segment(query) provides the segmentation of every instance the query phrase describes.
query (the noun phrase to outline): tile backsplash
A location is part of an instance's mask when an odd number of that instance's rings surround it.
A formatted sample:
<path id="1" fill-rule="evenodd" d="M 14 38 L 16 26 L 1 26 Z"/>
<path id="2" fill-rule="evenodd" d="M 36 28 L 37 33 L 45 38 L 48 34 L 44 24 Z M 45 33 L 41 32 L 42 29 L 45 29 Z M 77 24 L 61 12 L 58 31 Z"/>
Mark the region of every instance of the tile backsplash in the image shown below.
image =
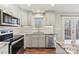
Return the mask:
<path id="1" fill-rule="evenodd" d="M 4 26 L 0 26 L 0 29 L 4 29 L 8 30 L 6 29 L 13 30 L 13 33 L 16 34 L 20 33 L 21 29 L 21 27 L 12 27 Z"/>

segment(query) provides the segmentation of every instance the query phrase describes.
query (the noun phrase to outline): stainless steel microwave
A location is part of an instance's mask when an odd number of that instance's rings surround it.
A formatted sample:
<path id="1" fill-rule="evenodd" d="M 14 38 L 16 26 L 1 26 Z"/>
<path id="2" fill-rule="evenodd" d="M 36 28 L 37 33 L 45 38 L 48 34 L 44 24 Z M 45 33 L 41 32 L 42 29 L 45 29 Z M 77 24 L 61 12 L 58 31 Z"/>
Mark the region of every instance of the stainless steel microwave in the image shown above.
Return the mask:
<path id="1" fill-rule="evenodd" d="M 6 13 L 2 12 L 2 10 L 0 10 L 0 25 L 9 25 L 16 26 L 20 25 L 20 19 L 16 18 L 18 17 L 13 17 L 13 16 Z"/>

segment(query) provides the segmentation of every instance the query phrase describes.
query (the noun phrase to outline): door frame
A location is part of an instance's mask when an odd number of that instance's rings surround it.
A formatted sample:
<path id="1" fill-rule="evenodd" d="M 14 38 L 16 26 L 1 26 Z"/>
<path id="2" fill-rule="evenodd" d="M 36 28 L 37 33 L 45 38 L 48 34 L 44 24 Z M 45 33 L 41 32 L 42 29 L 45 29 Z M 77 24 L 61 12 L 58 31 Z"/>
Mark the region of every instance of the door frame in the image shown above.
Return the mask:
<path id="1" fill-rule="evenodd" d="M 62 17 L 62 22 L 63 30 L 63 34 L 64 44 L 71 44 L 71 39 L 69 40 L 65 40 L 65 30 L 64 32 L 65 28 L 65 19 L 64 18 L 69 16 L 62 16 L 61 19 Z"/>
<path id="2" fill-rule="evenodd" d="M 71 23 L 71 39 L 69 40 L 65 40 L 65 33 L 64 35 L 65 31 L 64 32 L 65 28 L 65 19 L 63 18 L 67 17 L 71 17 L 69 18 L 74 17 L 78 17 L 79 18 L 78 14 L 77 16 L 70 16 L 66 15 L 68 16 L 62 16 L 62 19 L 63 23 L 62 21 L 63 25 L 63 37 L 65 44 L 71 44 L 72 37 L 73 38 L 74 38 L 76 42 L 77 45 L 78 43 L 79 45 L 78 41 L 79 43 L 79 40 L 76 40 L 76 24 L 74 20 L 75 19 L 69 19 L 72 20 Z M 72 35 L 72 31 L 74 31 L 74 33 Z M 79 20 L 77 19 L 76 19 L 77 21 Z M 74 25 L 73 26 L 73 24 L 74 24 Z"/>

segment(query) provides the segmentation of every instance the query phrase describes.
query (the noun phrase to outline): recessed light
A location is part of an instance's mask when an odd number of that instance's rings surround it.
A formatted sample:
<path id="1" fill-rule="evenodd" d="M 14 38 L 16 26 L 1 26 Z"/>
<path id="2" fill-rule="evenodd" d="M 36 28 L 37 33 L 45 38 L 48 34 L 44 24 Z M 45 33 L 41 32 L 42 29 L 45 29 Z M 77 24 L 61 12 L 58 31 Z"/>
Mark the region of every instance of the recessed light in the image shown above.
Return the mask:
<path id="1" fill-rule="evenodd" d="M 54 3 L 52 3 L 51 6 L 54 6 Z"/>
<path id="2" fill-rule="evenodd" d="M 31 4 L 26 4 L 29 6 L 31 6 Z"/>

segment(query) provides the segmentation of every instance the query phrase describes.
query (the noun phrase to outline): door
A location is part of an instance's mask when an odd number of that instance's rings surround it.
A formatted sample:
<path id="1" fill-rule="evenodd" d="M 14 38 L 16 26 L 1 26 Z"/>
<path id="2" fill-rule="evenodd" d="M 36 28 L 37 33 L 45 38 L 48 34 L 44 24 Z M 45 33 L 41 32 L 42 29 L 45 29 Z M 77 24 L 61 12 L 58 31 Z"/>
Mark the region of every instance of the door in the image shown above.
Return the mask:
<path id="1" fill-rule="evenodd" d="M 65 43 L 69 44 L 73 44 L 78 43 L 79 39 L 79 17 L 77 16 L 67 16 L 69 17 L 65 16 L 67 17 L 63 17 L 64 23 L 64 35 Z"/>

